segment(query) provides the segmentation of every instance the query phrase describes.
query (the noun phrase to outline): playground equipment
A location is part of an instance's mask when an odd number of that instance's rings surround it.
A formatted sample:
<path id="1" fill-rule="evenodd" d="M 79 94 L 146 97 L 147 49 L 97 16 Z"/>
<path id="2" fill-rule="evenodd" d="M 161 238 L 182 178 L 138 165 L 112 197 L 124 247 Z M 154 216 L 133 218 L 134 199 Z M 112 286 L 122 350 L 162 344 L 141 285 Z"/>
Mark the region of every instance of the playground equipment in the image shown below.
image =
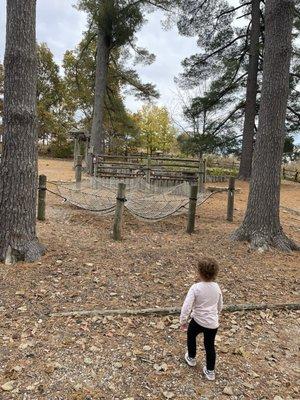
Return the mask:
<path id="1" fill-rule="evenodd" d="M 187 230 L 189 234 L 193 233 L 195 228 L 195 223 L 196 207 L 202 204 L 217 192 L 224 191 L 228 191 L 227 221 L 233 221 L 235 182 L 234 178 L 230 178 L 229 189 L 226 188 L 206 190 L 203 185 L 199 192 L 199 187 L 193 182 L 186 181 L 178 185 L 170 187 L 163 186 L 154 181 L 147 182 L 147 179 L 142 177 L 126 178 L 126 182 L 114 177 L 109 179 L 93 177 L 81 180 L 80 161 L 82 157 L 78 156 L 75 174 L 76 174 L 76 182 L 50 182 L 46 183 L 46 176 L 40 176 L 39 198 L 38 209 L 38 220 L 45 220 L 45 203 L 46 190 L 60 197 L 65 201 L 75 206 L 85 210 L 96 212 L 101 215 L 115 214 L 113 233 L 114 240 L 120 240 L 122 237 L 122 221 L 124 208 L 134 216 L 144 221 L 151 222 L 156 222 L 172 216 L 185 213 L 188 215 Z"/>

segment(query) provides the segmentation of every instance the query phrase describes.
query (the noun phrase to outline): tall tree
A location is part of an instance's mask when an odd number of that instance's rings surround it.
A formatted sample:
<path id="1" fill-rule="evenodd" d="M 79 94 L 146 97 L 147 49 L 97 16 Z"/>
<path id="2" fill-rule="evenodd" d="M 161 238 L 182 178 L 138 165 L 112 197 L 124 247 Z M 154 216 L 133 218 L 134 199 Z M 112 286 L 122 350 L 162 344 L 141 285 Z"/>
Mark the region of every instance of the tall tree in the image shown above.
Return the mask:
<path id="1" fill-rule="evenodd" d="M 178 24 L 180 32 L 184 34 L 198 34 L 198 44 L 203 48 L 202 52 L 184 60 L 185 71 L 181 78 L 181 82 L 187 78 L 187 84 L 199 84 L 194 78 L 198 77 L 203 81 L 210 77 L 211 83 L 205 95 L 206 101 L 199 104 L 198 113 L 203 113 L 215 109 L 215 120 L 219 119 L 214 130 L 214 136 L 223 136 L 228 124 L 244 118 L 242 161 L 242 169 L 245 179 L 249 176 L 251 169 L 253 142 L 255 127 L 255 118 L 257 114 L 256 97 L 257 97 L 260 47 L 262 42 L 261 15 L 261 0 L 242 0 L 238 6 L 231 7 L 227 1 L 220 0 L 197 2 L 193 0 L 182 0 L 182 14 Z M 246 23 L 241 27 L 235 26 L 235 19 L 238 13 L 242 14 L 238 17 L 243 17 Z M 246 97 L 243 93 L 246 87 Z M 227 111 L 225 116 L 223 110 Z"/>
<path id="2" fill-rule="evenodd" d="M 253 169 L 247 208 L 243 223 L 233 235 L 233 239 L 244 240 L 249 240 L 254 248 L 266 249 L 270 246 L 274 246 L 284 250 L 299 250 L 298 246 L 283 233 L 279 218 L 281 166 L 284 142 L 286 134 L 285 122 L 289 89 L 289 73 L 292 50 L 292 30 L 295 5 L 294 0 L 267 0 L 265 22 L 266 26 L 265 37 L 265 47 L 261 104 L 260 108 L 258 133 L 254 152 Z"/>
<path id="3" fill-rule="evenodd" d="M 111 56 L 114 49 L 119 49 L 134 42 L 135 33 L 139 30 L 144 21 L 142 9 L 142 1 L 114 0 L 79 0 L 79 8 L 87 12 L 89 16 L 91 30 L 95 32 L 94 36 L 96 36 L 97 40 L 94 101 L 90 146 L 92 154 L 99 154 L 104 151 L 105 141 L 103 125 L 104 119 L 104 105 L 107 87 L 107 82 L 109 63 L 114 61 Z M 144 52 L 144 56 L 148 56 L 147 52 Z"/>
<path id="4" fill-rule="evenodd" d="M 36 45 L 36 0 L 7 0 L 7 15 L 6 44 L 4 66 L 5 75 L 4 86 L 4 132 L 3 155 L 0 168 L 0 259 L 8 262 L 16 260 L 34 261 L 43 254 L 44 248 L 39 242 L 36 235 L 36 203 L 37 181 L 37 145 L 36 122 L 36 94 L 37 68 Z"/>
<path id="5" fill-rule="evenodd" d="M 112 50 L 129 47 L 135 50 L 138 57 L 143 59 L 152 61 L 153 57 L 144 49 L 140 49 L 135 46 L 135 34 L 142 26 L 145 21 L 145 9 L 149 10 L 154 7 L 165 9 L 171 4 L 175 4 L 179 0 L 79 0 L 79 8 L 86 11 L 89 16 L 91 29 L 94 30 L 97 38 L 97 54 L 96 63 L 95 86 L 94 107 L 91 134 L 91 151 L 95 154 L 101 153 L 104 149 L 104 143 L 105 143 L 103 126 L 105 93 L 107 86 L 108 67 L 109 63 L 115 61 L 111 58 Z M 154 89 L 152 85 L 147 88 L 148 96 L 157 97 L 157 93 Z M 132 79 L 136 79 L 136 73 L 133 71 Z"/>
<path id="6" fill-rule="evenodd" d="M 261 0 L 252 0 L 251 5 L 251 24 L 250 33 L 249 56 L 247 83 L 246 93 L 245 112 L 242 146 L 241 159 L 239 171 L 239 178 L 247 180 L 251 177 L 252 163 L 252 159 L 254 144 L 255 124 L 255 120 L 257 113 L 257 96 L 258 84 L 259 52 L 261 29 L 260 12 L 261 14 L 260 6 Z"/>
<path id="7" fill-rule="evenodd" d="M 59 66 L 54 62 L 53 55 L 45 43 L 42 43 L 37 46 L 38 67 L 37 90 L 37 105 L 38 123 L 37 127 L 38 131 L 38 137 L 44 141 L 48 139 L 62 138 L 66 139 L 67 133 L 71 128 L 74 123 L 74 110 L 70 106 L 70 102 L 66 95 L 66 88 L 65 81 L 60 75 Z"/>
<path id="8" fill-rule="evenodd" d="M 133 133 L 137 132 L 133 119 L 126 109 L 124 102 L 124 94 L 125 90 L 129 90 L 137 97 L 142 97 L 152 92 L 152 86 L 141 82 L 134 70 L 124 67 L 124 51 L 112 50 L 111 58 L 114 60 L 108 65 L 107 81 L 104 102 L 103 129 L 105 133 L 105 150 L 121 152 L 127 148 L 131 148 Z M 63 65 L 64 69 L 64 81 L 67 93 L 66 100 L 71 106 L 78 117 L 78 124 L 86 130 L 90 132 L 93 119 L 93 112 L 95 76 L 96 60 L 95 62 L 96 48 L 96 36 L 93 40 L 85 35 L 83 39 L 76 48 L 77 49 L 65 53 Z M 130 139 L 128 139 L 128 133 L 131 133 Z M 87 47 L 88 38 L 90 42 Z"/>
<path id="9" fill-rule="evenodd" d="M 185 87 L 196 87 L 209 78 L 210 84 L 205 95 L 206 100 L 203 104 L 199 101 L 198 114 L 214 109 L 216 118 L 221 120 L 215 131 L 217 136 L 219 131 L 224 132 L 227 122 L 244 120 L 242 157 L 240 172 L 240 177 L 246 179 L 250 176 L 254 139 L 257 129 L 256 121 L 259 109 L 262 76 L 265 16 L 264 0 L 242 0 L 238 6 L 230 6 L 227 1 L 219 0 L 208 1 L 182 0 L 180 17 L 178 24 L 180 32 L 185 35 L 197 35 L 201 51 L 183 61 L 184 71 L 179 80 L 180 84 Z M 292 92 L 289 101 L 288 113 L 286 118 L 287 128 L 290 133 L 296 132 L 300 125 L 299 111 L 299 89 L 300 75 L 292 70 L 291 81 Z M 295 55 L 299 55 L 296 38 L 300 33 L 295 30 L 294 39 Z M 236 26 L 237 19 L 244 22 Z M 294 63 L 297 65 L 295 56 Z"/>
<path id="10" fill-rule="evenodd" d="M 158 150 L 166 153 L 170 151 L 176 142 L 176 132 L 173 126 L 172 126 L 169 114 L 165 107 L 161 107 L 154 105 L 148 104 L 143 106 L 141 110 L 134 115 L 136 121 L 140 132 L 140 146 L 147 150 L 147 154 L 152 154 L 153 152 Z"/>

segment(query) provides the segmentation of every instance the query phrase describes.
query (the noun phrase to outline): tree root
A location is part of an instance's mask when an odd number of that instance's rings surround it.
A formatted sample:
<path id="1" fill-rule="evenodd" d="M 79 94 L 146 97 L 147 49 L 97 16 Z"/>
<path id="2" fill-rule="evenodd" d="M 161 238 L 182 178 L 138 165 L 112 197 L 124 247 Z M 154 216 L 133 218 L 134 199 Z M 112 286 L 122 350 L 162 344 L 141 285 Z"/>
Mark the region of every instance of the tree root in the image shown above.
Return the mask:
<path id="1" fill-rule="evenodd" d="M 10 265 L 14 264 L 19 261 L 33 262 L 41 258 L 45 253 L 45 247 L 39 242 L 37 238 L 33 239 L 33 240 L 25 242 L 26 243 L 16 245 L 12 244 L 8 245 L 6 249 L 2 252 L 3 256 L 1 258 L 6 265 Z"/>
<path id="2" fill-rule="evenodd" d="M 70 317 L 87 316 L 91 316 L 122 315 L 130 316 L 139 315 L 179 315 L 181 311 L 181 307 L 170 307 L 168 308 L 157 308 L 135 309 L 118 309 L 106 310 L 108 309 L 100 310 L 93 310 L 71 311 L 52 313 L 49 314 L 50 317 Z M 225 305 L 223 309 L 224 312 L 242 312 L 246 311 L 269 310 L 300 310 L 300 303 L 285 303 L 283 304 L 251 304 L 229 305 Z"/>
<path id="3" fill-rule="evenodd" d="M 296 251 L 300 251 L 300 246 L 292 240 L 285 235 L 281 228 L 277 233 L 274 234 L 266 232 L 256 231 L 249 232 L 250 230 L 246 229 L 241 225 L 231 236 L 231 240 L 242 241 L 246 241 L 250 242 L 250 247 L 255 250 L 264 251 L 268 250 L 271 247 L 276 248 L 282 251 L 287 252 Z"/>

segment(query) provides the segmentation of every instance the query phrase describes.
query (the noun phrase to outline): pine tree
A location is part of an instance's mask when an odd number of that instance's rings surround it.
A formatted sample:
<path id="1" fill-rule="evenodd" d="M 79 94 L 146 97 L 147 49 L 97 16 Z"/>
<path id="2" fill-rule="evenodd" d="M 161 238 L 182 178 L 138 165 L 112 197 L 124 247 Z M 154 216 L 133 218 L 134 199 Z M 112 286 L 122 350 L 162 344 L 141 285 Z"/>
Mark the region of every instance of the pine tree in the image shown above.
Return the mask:
<path id="1" fill-rule="evenodd" d="M 254 139 L 257 129 L 257 120 L 261 90 L 261 80 L 264 52 L 264 2 L 256 0 L 242 1 L 240 5 L 231 8 L 226 1 L 217 0 L 200 2 L 193 0 L 182 0 L 181 7 L 181 14 L 178 24 L 180 32 L 185 35 L 197 35 L 199 45 L 203 50 L 182 62 L 185 70 L 179 80 L 181 85 L 187 87 L 196 87 L 204 81 L 210 80 L 211 84 L 206 93 L 206 108 L 200 107 L 197 113 L 202 114 L 215 107 L 217 117 L 223 110 L 227 110 L 227 115 L 225 115 L 217 126 L 215 134 L 226 129 L 226 122 L 244 119 L 243 138 L 243 146 L 241 160 L 240 177 L 246 179 L 250 178 Z M 300 121 L 298 112 L 299 94 L 296 87 L 300 81 L 300 76 L 295 74 L 291 80 L 293 85 L 289 103 L 287 118 L 287 128 L 291 133 L 299 129 Z M 242 16 L 246 25 L 236 28 L 235 19 Z M 295 48 L 298 41 L 294 40 L 295 53 L 299 55 L 299 51 Z M 300 33 L 295 31 L 294 39 Z M 298 63 L 295 58 L 294 63 Z"/>
<path id="2" fill-rule="evenodd" d="M 242 224 L 232 237 L 236 240 L 250 240 L 252 247 L 265 249 L 269 246 L 274 246 L 284 250 L 295 250 L 300 248 L 283 233 L 279 218 L 281 166 L 284 142 L 286 134 L 285 124 L 289 86 L 289 74 L 292 49 L 292 30 L 295 5 L 294 0 L 266 0 L 266 10 L 265 53 L 264 58 L 262 91 L 258 131 L 254 152 L 253 169 L 247 208 L 244 220 Z"/>
<path id="3" fill-rule="evenodd" d="M 104 111 L 104 102 L 107 85 L 108 68 L 110 63 L 115 61 L 111 57 L 113 49 L 117 49 L 133 47 L 141 59 L 152 59 L 145 49 L 137 49 L 134 44 L 135 34 L 142 26 L 145 21 L 145 12 L 154 7 L 166 8 L 177 1 L 167 0 L 142 0 L 138 1 L 132 0 L 79 0 L 79 8 L 86 11 L 89 17 L 91 28 L 95 30 L 97 39 L 97 52 L 95 78 L 95 89 L 93 115 L 93 119 L 91 133 L 91 153 L 98 154 L 104 151 L 105 145 L 105 139 L 103 127 Z M 147 96 L 157 96 L 157 93 L 151 84 L 147 89 Z M 135 71 L 131 71 L 133 81 L 137 78 Z"/>
<path id="4" fill-rule="evenodd" d="M 36 45 L 36 0 L 16 0 L 7 2 L 7 21 L 6 42 L 4 66 L 5 75 L 4 80 L 4 131 L 3 154 L 0 169 L 0 260 L 10 262 L 17 260 L 33 261 L 39 258 L 44 252 L 44 248 L 39 242 L 36 235 L 36 209 L 37 175 L 36 92 L 37 68 Z"/>

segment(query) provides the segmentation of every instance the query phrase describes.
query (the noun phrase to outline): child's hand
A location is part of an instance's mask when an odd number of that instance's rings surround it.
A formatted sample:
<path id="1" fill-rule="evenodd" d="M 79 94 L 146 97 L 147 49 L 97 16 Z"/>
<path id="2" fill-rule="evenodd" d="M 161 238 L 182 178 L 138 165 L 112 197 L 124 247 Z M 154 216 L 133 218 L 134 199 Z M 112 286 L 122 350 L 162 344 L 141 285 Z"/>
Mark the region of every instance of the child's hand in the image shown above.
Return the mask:
<path id="1" fill-rule="evenodd" d="M 183 323 L 180 327 L 180 329 L 184 332 L 186 332 L 188 328 L 188 324 L 186 322 L 184 325 Z"/>

